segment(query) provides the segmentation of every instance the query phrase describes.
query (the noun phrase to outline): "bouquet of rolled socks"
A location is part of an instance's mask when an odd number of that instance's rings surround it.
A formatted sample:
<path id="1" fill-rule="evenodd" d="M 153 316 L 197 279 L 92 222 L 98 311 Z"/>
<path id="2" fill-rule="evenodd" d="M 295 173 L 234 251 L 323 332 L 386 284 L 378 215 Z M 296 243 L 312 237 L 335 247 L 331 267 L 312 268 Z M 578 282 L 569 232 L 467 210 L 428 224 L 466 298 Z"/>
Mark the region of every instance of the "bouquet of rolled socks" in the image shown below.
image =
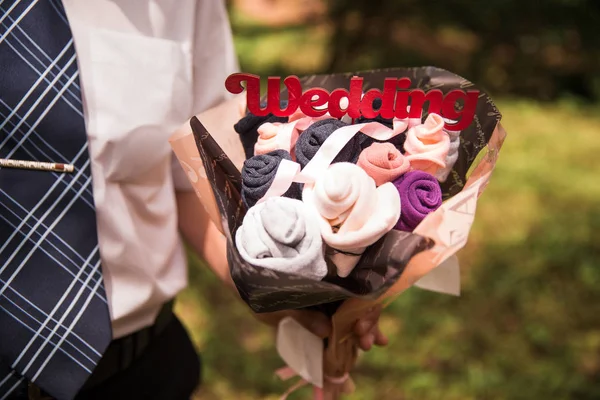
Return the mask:
<path id="1" fill-rule="evenodd" d="M 389 140 L 379 141 L 359 131 L 340 150 L 332 160 L 319 160 L 317 178 L 311 183 L 293 182 L 278 169 L 283 162 L 299 165 L 300 174 L 320 151 L 322 146 L 335 147 L 337 130 L 353 125 L 334 118 L 313 118 L 302 115 L 294 117 L 304 120 L 302 128 L 287 129 L 290 122 L 270 122 L 272 115 L 261 119 L 249 113 L 234 126 L 241 136 L 257 137 L 254 146 L 245 150 L 248 155 L 254 154 L 245 161 L 241 174 L 241 198 L 248 211 L 235 235 L 236 247 L 244 261 L 257 266 L 282 272 L 290 273 L 319 281 L 328 275 L 328 264 L 335 269 L 332 273 L 342 278 L 348 277 L 366 249 L 392 230 L 412 232 L 427 215 L 442 205 L 442 191 L 439 181 L 444 181 L 457 159 L 459 136 L 453 136 L 444 129 L 445 120 L 438 114 L 431 113 L 422 121 L 393 121 L 396 127 L 389 127 L 379 122 L 369 122 L 374 132 L 393 135 Z M 281 184 L 285 185 L 281 194 L 271 189 Z M 363 119 L 360 123 L 363 131 L 369 121 Z M 321 156 L 329 149 L 323 149 Z"/>
<path id="2" fill-rule="evenodd" d="M 335 398 L 352 387 L 348 374 L 356 358 L 357 346 L 350 333 L 356 320 L 373 307 L 383 305 L 436 269 L 466 244 L 478 197 L 488 182 L 505 135 L 500 123 L 500 114 L 487 94 L 479 91 L 472 108 L 473 122 L 459 130 L 452 130 L 454 118 L 465 118 L 466 104 L 457 104 L 453 112 L 445 105 L 436 108 L 431 105 L 419 115 L 413 112 L 399 118 L 333 116 L 327 111 L 316 117 L 307 115 L 299 108 L 289 116 L 277 116 L 272 113 L 256 115 L 244 109 L 245 99 L 237 97 L 228 109 L 230 125 L 214 123 L 215 118 L 201 115 L 191 121 L 193 136 L 212 194 L 200 193 L 197 174 L 190 178 L 203 202 L 213 201 L 220 218 L 214 218 L 227 239 L 231 275 L 242 298 L 256 313 L 305 308 L 320 310 L 332 316 L 334 332 L 325 345 L 322 378 L 310 383 L 324 389 L 327 398 Z M 450 98 L 453 91 L 478 89 L 463 78 L 441 69 L 425 67 L 370 71 L 353 74 L 320 75 L 302 78 L 303 88 L 324 88 L 330 90 L 348 87 L 350 76 L 361 76 L 370 88 L 383 87 L 386 77 L 411 77 L 413 90 L 437 90 Z M 237 168 L 218 142 L 220 137 L 232 134 L 239 138 L 245 159 Z M 181 136 L 171 141 L 176 154 L 183 167 L 193 164 L 188 145 L 183 149 Z M 382 99 L 376 98 L 371 105 L 375 111 L 382 107 Z M 341 99 L 339 108 L 348 107 L 348 103 Z M 418 105 L 414 98 L 407 110 Z"/>

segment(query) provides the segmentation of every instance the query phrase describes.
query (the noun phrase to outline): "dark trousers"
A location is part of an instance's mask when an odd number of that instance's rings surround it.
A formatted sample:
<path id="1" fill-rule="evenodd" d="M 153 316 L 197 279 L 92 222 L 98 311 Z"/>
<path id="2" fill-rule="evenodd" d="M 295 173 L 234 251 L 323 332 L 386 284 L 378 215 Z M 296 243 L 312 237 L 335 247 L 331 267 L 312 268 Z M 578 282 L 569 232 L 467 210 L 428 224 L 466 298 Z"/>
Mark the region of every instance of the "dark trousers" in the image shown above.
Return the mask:
<path id="1" fill-rule="evenodd" d="M 201 370 L 201 362 L 185 329 L 179 320 L 175 317 L 158 337 L 154 338 L 142 355 L 135 360 L 129 367 L 96 386 L 84 389 L 75 400 L 119 400 L 189 400 L 194 391 L 200 382 Z"/>
<path id="2" fill-rule="evenodd" d="M 154 337 L 142 353 L 130 363 L 127 368 L 120 371 L 92 386 L 86 386 L 75 399 L 78 400 L 189 400 L 200 382 L 201 378 L 201 362 L 185 329 L 177 318 L 173 316 L 160 334 Z M 50 399 L 42 393 L 34 397 L 27 393 L 26 386 L 8 398 L 12 400 L 25 400 L 33 398 Z"/>

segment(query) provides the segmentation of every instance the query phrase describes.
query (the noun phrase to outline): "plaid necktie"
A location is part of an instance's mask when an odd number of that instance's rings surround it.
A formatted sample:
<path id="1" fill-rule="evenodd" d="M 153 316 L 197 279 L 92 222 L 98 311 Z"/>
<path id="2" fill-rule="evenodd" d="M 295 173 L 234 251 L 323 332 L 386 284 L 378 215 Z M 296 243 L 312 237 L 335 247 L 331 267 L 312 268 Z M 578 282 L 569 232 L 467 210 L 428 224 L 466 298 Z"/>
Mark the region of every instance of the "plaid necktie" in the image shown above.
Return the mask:
<path id="1" fill-rule="evenodd" d="M 87 140 L 84 123 L 75 49 L 65 10 L 59 0 L 0 0 L 0 158 L 65 163 L 75 165 L 74 173 L 62 173 L 0 168 L 0 399 L 10 398 L 27 381 L 32 382 L 57 399 L 71 399 L 76 395 L 97 364 L 111 339 L 111 327 L 100 262 Z"/>

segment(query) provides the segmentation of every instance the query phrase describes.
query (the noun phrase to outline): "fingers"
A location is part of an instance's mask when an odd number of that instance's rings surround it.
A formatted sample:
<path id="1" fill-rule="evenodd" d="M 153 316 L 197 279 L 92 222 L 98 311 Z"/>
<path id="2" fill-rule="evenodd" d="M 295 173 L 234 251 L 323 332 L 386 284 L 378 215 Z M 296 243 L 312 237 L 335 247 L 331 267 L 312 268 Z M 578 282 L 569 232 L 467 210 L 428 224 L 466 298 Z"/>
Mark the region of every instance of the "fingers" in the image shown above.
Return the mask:
<path id="1" fill-rule="evenodd" d="M 370 311 L 357 321 L 354 328 L 354 333 L 359 336 L 363 336 L 371 332 L 373 328 L 377 325 L 381 312 L 381 307 L 377 307 L 370 310 Z"/>
<path id="2" fill-rule="evenodd" d="M 329 318 L 324 314 L 320 312 L 313 311 L 299 310 L 291 310 L 289 315 L 311 332 L 321 338 L 326 338 L 331 334 L 332 328 L 331 322 Z"/>
<path id="3" fill-rule="evenodd" d="M 259 319 L 266 323 L 276 326 L 282 318 L 289 316 L 293 318 L 304 327 L 320 338 L 325 338 L 331 335 L 332 331 L 332 327 L 331 320 L 325 314 L 316 311 L 298 310 L 291 310 L 257 315 Z M 372 309 L 359 320 L 355 324 L 353 331 L 358 338 L 358 344 L 360 349 L 367 351 L 371 349 L 373 345 L 380 346 L 384 346 L 388 344 L 388 338 L 379 330 L 378 322 L 382 310 L 380 306 Z"/>
<path id="4" fill-rule="evenodd" d="M 373 333 L 369 333 L 367 334 L 359 337 L 359 348 L 363 350 L 363 351 L 367 351 L 370 350 L 374 343 L 375 339 L 375 335 Z"/>
<path id="5" fill-rule="evenodd" d="M 387 337 L 382 333 L 378 327 L 374 327 L 371 331 L 366 334 L 359 337 L 359 348 L 364 351 L 367 351 L 371 349 L 373 345 L 380 346 L 386 346 L 389 341 Z"/>
<path id="6" fill-rule="evenodd" d="M 384 346 L 388 344 L 388 338 L 380 331 L 378 324 L 382 309 L 381 307 L 377 307 L 371 310 L 356 323 L 354 327 L 354 332 L 358 337 L 358 345 L 362 350 L 367 351 L 371 349 L 373 345 Z"/>

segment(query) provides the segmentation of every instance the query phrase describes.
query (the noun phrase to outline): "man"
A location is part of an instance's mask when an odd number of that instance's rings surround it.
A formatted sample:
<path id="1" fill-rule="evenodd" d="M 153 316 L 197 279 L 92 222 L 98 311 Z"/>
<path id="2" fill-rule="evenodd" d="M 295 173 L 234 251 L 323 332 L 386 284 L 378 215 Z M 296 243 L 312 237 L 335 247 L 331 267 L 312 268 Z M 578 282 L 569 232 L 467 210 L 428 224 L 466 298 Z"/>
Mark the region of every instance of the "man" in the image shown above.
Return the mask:
<path id="1" fill-rule="evenodd" d="M 61 399 L 188 399 L 199 382 L 200 364 L 189 337 L 172 310 L 173 299 L 187 284 L 186 262 L 179 232 L 230 286 L 224 240 L 205 213 L 166 142 L 170 134 L 191 116 L 225 100 L 224 78 L 238 69 L 225 7 L 217 0 L 167 0 L 141 1 L 119 0 L 0 0 L 0 159 L 5 160 L 0 172 L 0 399 L 52 398 Z M 377 311 L 357 325 L 363 348 L 386 342 L 376 326 Z M 294 311 L 292 315 L 320 336 L 328 335 L 330 322 L 321 315 Z M 288 312 L 259 316 L 263 321 L 274 324 Z M 56 164 L 31 164 L 29 160 Z"/>

